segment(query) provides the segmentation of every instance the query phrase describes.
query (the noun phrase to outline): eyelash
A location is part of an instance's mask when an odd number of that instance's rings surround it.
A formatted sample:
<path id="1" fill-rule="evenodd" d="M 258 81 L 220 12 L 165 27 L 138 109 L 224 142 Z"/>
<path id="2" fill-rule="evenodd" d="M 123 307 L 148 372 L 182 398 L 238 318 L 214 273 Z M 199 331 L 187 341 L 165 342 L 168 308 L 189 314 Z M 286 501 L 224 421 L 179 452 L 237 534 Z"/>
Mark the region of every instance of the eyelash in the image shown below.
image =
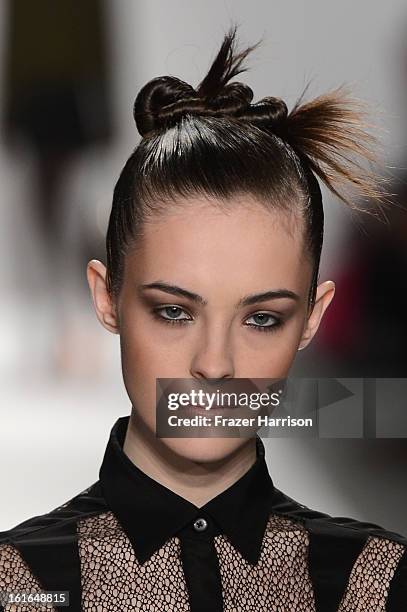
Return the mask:
<path id="1" fill-rule="evenodd" d="M 160 306 L 159 308 L 153 309 L 152 313 L 157 320 L 165 324 L 176 325 L 181 325 L 189 323 L 193 319 L 172 319 L 164 317 L 158 313 L 167 308 L 175 307 L 184 312 L 186 312 L 181 307 L 171 304 L 170 305 Z M 275 323 L 272 325 L 264 326 L 252 324 L 246 324 L 247 327 L 250 327 L 256 331 L 270 333 L 274 331 L 282 325 L 282 320 L 278 319 L 269 313 L 263 311 L 259 311 L 252 314 L 248 319 L 259 314 L 264 314 L 271 317 L 275 319 Z"/>

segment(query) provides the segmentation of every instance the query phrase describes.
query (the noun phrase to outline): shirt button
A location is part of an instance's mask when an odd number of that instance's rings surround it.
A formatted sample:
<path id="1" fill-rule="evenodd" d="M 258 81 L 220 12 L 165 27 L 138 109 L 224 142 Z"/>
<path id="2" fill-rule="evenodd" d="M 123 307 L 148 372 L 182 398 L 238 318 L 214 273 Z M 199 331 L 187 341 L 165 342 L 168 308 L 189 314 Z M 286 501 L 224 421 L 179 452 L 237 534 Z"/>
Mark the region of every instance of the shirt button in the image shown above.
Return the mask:
<path id="1" fill-rule="evenodd" d="M 203 518 L 198 518 L 193 524 L 194 529 L 199 532 L 203 531 L 207 528 L 208 524 L 206 520 Z"/>

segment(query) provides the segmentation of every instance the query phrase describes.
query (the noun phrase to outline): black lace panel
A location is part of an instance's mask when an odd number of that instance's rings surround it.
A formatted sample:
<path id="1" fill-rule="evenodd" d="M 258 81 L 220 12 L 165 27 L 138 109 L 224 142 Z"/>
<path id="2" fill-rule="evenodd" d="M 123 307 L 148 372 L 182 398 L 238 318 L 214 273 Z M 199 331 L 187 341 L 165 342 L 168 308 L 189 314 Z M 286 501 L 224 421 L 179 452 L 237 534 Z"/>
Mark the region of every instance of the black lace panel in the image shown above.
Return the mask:
<path id="1" fill-rule="evenodd" d="M 353 566 L 346 591 L 337 612 L 364 612 L 368 611 L 381 612 L 386 610 L 386 602 L 390 583 L 398 563 L 405 549 L 404 545 L 389 540 L 376 537 L 369 537 L 361 553 Z"/>
<path id="2" fill-rule="evenodd" d="M 110 511 L 100 515 L 80 520 L 78 524 L 79 548 L 81 563 L 82 589 L 82 606 L 84 611 L 131 612 L 129 611 L 155 612 L 162 610 L 168 612 L 176 612 L 189 611 L 188 596 L 180 556 L 180 544 L 178 538 L 172 538 L 143 564 L 139 563 L 135 556 L 130 542 L 115 517 Z"/>
<path id="3" fill-rule="evenodd" d="M 40 594 L 43 590 L 37 579 L 34 576 L 17 549 L 13 546 L 6 544 L 0 547 L 0 591 L 6 592 Z M 50 604 L 45 605 L 21 604 L 8 604 L 4 606 L 5 612 L 55 612 L 55 608 Z"/>
<path id="4" fill-rule="evenodd" d="M 190 612 L 189 597 L 180 555 L 180 540 L 176 537 L 171 538 L 144 563 L 138 561 L 129 540 L 114 514 L 108 511 L 103 513 L 83 518 L 77 521 L 78 546 L 82 592 L 82 611 L 87 612 Z M 219 564 L 225 612 L 316 612 L 313 588 L 308 566 L 309 533 L 302 523 L 277 515 L 270 515 L 263 539 L 259 561 L 254 565 L 248 562 L 232 545 L 225 534 L 215 536 L 214 544 Z M 369 536 L 353 566 L 337 612 L 385 612 L 390 583 L 406 547 L 402 544 L 386 538 Z M 41 586 L 17 549 L 12 544 L 2 544 L 0 548 L 0 591 L 14 591 L 41 592 Z M 51 605 L 5 605 L 5 612 L 36 612 L 55 611 Z"/>

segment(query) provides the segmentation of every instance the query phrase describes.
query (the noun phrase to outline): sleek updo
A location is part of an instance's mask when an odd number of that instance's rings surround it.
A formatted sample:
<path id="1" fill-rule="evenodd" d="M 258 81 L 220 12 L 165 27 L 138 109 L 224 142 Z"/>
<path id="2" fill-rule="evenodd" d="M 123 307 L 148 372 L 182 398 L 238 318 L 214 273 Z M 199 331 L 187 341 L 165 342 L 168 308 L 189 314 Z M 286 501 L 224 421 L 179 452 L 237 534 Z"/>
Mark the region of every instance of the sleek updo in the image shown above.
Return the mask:
<path id="1" fill-rule="evenodd" d="M 259 43 L 237 53 L 235 49 L 236 25 L 225 37 L 219 51 L 206 76 L 196 89 L 176 77 L 163 76 L 152 79 L 139 92 L 134 104 L 134 119 L 142 139 L 127 161 L 115 186 L 106 240 L 107 256 L 107 287 L 112 298 L 116 298 L 121 291 L 125 255 L 143 234 L 143 224 L 146 219 L 176 205 L 185 205 L 185 198 L 202 195 L 216 199 L 224 207 L 233 203 L 233 196 L 249 194 L 270 210 L 279 209 L 288 214 L 294 213 L 303 221 L 305 254 L 310 257 L 314 271 L 309 294 L 309 307 L 314 305 L 323 237 L 324 217 L 321 192 L 317 177 L 340 199 L 354 209 L 360 207 L 346 193 L 346 187 L 354 188 L 359 201 L 367 200 L 375 202 L 374 214 L 388 199 L 383 187 L 384 180 L 356 160 L 376 162 L 376 154 L 372 151 L 377 139 L 366 129 L 364 104 L 350 96 L 346 87 L 342 86 L 305 103 L 301 103 L 308 85 L 289 114 L 283 99 L 268 96 L 253 104 L 253 90 L 242 82 L 228 82 L 245 69 L 241 66 L 246 57 Z"/>

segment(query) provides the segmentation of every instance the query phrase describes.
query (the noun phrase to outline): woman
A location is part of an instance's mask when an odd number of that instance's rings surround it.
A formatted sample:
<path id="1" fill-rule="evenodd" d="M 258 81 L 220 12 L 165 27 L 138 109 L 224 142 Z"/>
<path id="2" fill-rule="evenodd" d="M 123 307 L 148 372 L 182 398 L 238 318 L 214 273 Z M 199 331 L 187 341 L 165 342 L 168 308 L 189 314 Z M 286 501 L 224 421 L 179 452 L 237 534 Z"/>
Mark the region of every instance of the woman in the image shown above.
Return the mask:
<path id="1" fill-rule="evenodd" d="M 338 188 L 353 185 L 360 195 L 385 200 L 376 176 L 347 161 L 354 152 L 372 160 L 371 141 L 358 110 L 340 88 L 303 105 L 299 101 L 289 115 L 282 99 L 268 97 L 253 105 L 250 87 L 230 80 L 242 71 L 242 62 L 254 47 L 235 52 L 236 28 L 230 29 L 208 73 L 196 90 L 174 77 L 160 77 L 147 83 L 137 95 L 133 113 L 142 139 L 126 163 L 116 184 L 107 236 L 107 266 L 96 260 L 89 261 L 87 273 L 97 317 L 107 330 L 120 335 L 123 378 L 132 406 L 130 417 L 121 417 L 112 428 L 97 482 L 71 500 L 44 516 L 34 517 L 2 534 L 0 553 L 0 589 L 49 593 L 56 610 L 68 593 L 70 610 L 115 611 L 362 611 L 404 611 L 407 606 L 407 539 L 382 527 L 311 510 L 277 490 L 268 474 L 261 437 L 204 435 L 200 436 L 158 436 L 156 428 L 156 379 L 189 380 L 196 387 L 242 379 L 286 378 L 297 351 L 310 344 L 335 293 L 333 281 L 317 282 L 323 231 L 322 198 L 316 175 L 338 196 L 350 203 Z M 33 609 L 20 602 L 14 610 Z M 203 413 L 198 408 L 190 407 L 189 414 Z"/>

